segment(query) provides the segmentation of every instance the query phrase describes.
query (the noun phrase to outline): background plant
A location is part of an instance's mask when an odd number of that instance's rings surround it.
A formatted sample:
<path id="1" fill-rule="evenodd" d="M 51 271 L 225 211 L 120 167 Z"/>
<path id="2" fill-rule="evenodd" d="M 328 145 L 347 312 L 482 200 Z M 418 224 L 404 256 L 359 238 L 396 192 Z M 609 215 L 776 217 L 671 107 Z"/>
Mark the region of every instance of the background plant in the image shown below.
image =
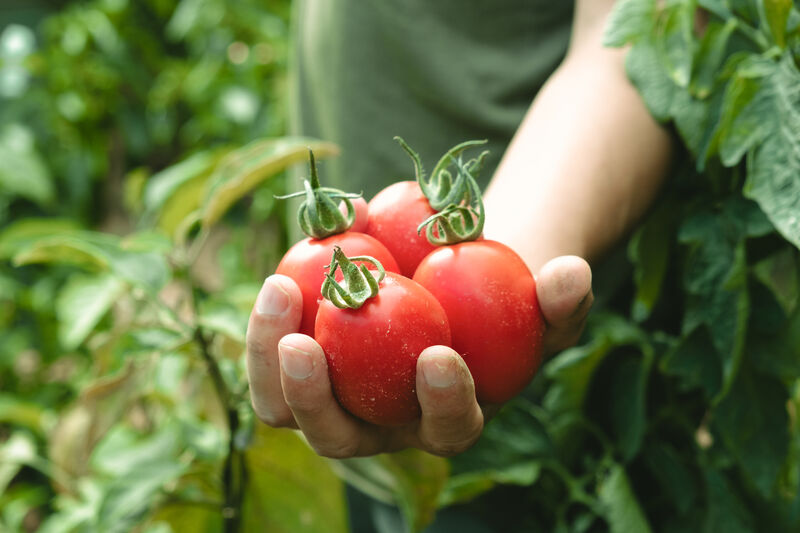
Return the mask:
<path id="1" fill-rule="evenodd" d="M 274 268 L 286 241 L 282 210 L 271 198 L 283 189 L 282 168 L 303 157 L 310 142 L 321 156 L 332 154 L 333 147 L 300 139 L 265 139 L 283 133 L 288 2 L 189 0 L 179 2 L 71 2 L 50 13 L 47 5 L 22 4 L 0 34 L 0 156 L 0 392 L 0 528 L 4 531 L 234 531 L 266 526 L 276 531 L 342 530 L 345 517 L 340 483 L 296 436 L 253 425 L 240 358 L 247 314 L 264 273 Z M 327 493 L 310 503 L 305 495 L 314 486 Z"/>

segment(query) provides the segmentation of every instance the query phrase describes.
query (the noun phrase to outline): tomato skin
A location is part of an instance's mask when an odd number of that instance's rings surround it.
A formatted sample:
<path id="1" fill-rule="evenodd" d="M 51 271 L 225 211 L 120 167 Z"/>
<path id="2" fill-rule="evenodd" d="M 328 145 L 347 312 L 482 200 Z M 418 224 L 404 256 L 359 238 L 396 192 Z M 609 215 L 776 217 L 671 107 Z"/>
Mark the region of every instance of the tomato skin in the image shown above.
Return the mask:
<path id="1" fill-rule="evenodd" d="M 400 272 L 397 263 L 385 246 L 371 236 L 358 232 L 349 231 L 322 239 L 305 238 L 294 245 L 287 251 L 276 269 L 276 273 L 285 275 L 293 279 L 299 286 L 303 299 L 302 317 L 299 332 L 313 337 L 315 319 L 321 296 L 321 287 L 325 278 L 326 268 L 330 263 L 334 246 L 339 245 L 347 256 L 369 255 L 378 260 L 388 272 Z"/>
<path id="2" fill-rule="evenodd" d="M 394 256 L 400 268 L 400 273 L 409 278 L 413 275 L 420 261 L 436 248 L 427 241 L 424 230 L 420 236 L 417 232 L 418 225 L 437 211 L 432 209 L 416 181 L 399 181 L 387 187 L 374 196 L 368 204 L 367 226 L 365 232 L 382 242 Z"/>
<path id="3" fill-rule="evenodd" d="M 410 423 L 421 415 L 416 393 L 416 364 L 420 353 L 430 345 L 450 345 L 450 332 L 445 311 L 436 299 L 420 285 L 403 276 L 387 272 L 377 295 L 369 299 L 359 309 L 338 309 L 328 299 L 321 302 L 316 319 L 315 337 L 326 354 L 330 378 L 335 395 L 342 406 L 356 416 L 371 423 L 384 426 L 396 426 Z"/>
<path id="4" fill-rule="evenodd" d="M 538 303 L 534 278 L 521 258 L 510 248 L 496 241 L 479 240 L 437 248 L 420 263 L 413 279 L 429 290 L 442 305 L 447 314 L 452 336 L 452 346 L 465 360 L 475 381 L 477 400 L 482 403 L 503 403 L 522 391 L 533 377 L 541 362 L 541 341 L 545 326 Z"/>

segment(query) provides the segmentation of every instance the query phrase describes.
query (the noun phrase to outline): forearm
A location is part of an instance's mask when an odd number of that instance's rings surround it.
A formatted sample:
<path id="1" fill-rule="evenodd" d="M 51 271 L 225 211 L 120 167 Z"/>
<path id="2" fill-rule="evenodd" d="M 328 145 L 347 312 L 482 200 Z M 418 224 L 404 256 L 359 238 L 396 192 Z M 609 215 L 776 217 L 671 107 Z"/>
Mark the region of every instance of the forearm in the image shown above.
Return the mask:
<path id="1" fill-rule="evenodd" d="M 520 254 L 534 272 L 547 260 L 560 255 L 578 255 L 592 262 L 624 235 L 648 207 L 657 193 L 669 163 L 670 137 L 651 117 L 624 72 L 622 51 L 603 48 L 600 43 L 602 31 L 599 23 L 582 33 L 582 39 L 540 92 L 523 121 L 499 166 L 485 196 L 487 215 L 485 236 L 507 243 Z"/>

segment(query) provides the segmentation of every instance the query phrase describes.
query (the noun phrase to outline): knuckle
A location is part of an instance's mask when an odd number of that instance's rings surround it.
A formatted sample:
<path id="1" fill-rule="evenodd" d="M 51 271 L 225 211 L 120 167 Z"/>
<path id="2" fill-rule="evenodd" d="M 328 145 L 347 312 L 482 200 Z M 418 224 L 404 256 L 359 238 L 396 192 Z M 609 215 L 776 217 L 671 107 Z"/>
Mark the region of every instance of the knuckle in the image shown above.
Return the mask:
<path id="1" fill-rule="evenodd" d="M 290 410 L 294 413 L 301 416 L 305 419 L 316 419 L 322 417 L 326 408 L 324 402 L 319 401 L 316 397 L 296 396 L 288 394 L 286 396 L 286 402 Z"/>
<path id="2" fill-rule="evenodd" d="M 450 444 L 442 443 L 435 443 L 426 448 L 427 452 L 437 456 L 446 458 L 455 456 L 467 450 L 469 446 L 459 443 Z"/>
<path id="3" fill-rule="evenodd" d="M 276 428 L 294 427 L 295 425 L 294 418 L 291 412 L 287 409 L 280 410 L 258 409 L 254 407 L 254 411 L 258 419 L 263 423 L 271 427 Z"/>
<path id="4" fill-rule="evenodd" d="M 425 443 L 425 450 L 434 455 L 445 457 L 452 457 L 466 451 L 476 443 L 482 434 L 483 424 L 472 424 L 470 429 L 457 435 L 454 435 L 449 438 L 440 437 L 435 439 L 431 439 Z"/>
<path id="5" fill-rule="evenodd" d="M 310 443 L 315 452 L 320 456 L 333 459 L 342 459 L 354 457 L 358 454 L 358 442 L 354 441 L 346 441 L 342 442 Z"/>
<path id="6" fill-rule="evenodd" d="M 247 352 L 252 356 L 259 358 L 265 357 L 270 351 L 270 346 L 264 339 L 248 331 L 246 338 L 246 344 Z M 272 347 L 274 351 L 277 347 Z"/>

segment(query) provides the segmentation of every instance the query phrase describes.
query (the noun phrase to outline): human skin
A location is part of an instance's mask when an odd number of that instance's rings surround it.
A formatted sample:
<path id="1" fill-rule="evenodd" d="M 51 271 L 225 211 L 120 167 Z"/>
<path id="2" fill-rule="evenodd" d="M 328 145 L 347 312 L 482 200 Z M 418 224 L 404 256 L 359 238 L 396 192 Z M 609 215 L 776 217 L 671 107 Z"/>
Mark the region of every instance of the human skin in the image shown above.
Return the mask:
<path id="1" fill-rule="evenodd" d="M 602 48 L 603 28 L 613 0 L 577 0 L 569 53 L 537 96 L 501 162 L 484 196 L 487 218 L 484 236 L 507 244 L 517 252 L 536 275 L 538 298 L 547 326 L 543 342 L 546 354 L 552 354 L 577 342 L 592 303 L 590 263 L 623 238 L 655 198 L 670 160 L 670 138 L 651 117 L 624 73 L 623 51 Z M 256 415 L 270 426 L 300 429 L 311 446 L 320 455 L 337 458 L 370 455 L 413 447 L 447 457 L 467 450 L 480 436 L 485 421 L 499 406 L 477 404 L 471 376 L 461 357 L 450 348 L 432 345 L 421 353 L 417 363 L 417 393 L 422 412 L 421 418 L 405 426 L 388 428 L 371 425 L 345 412 L 332 395 L 324 352 L 312 338 L 297 333 L 303 305 L 298 287 L 289 277 L 274 275 L 266 279 L 251 314 L 247 335 L 247 360 L 252 402 Z"/>

